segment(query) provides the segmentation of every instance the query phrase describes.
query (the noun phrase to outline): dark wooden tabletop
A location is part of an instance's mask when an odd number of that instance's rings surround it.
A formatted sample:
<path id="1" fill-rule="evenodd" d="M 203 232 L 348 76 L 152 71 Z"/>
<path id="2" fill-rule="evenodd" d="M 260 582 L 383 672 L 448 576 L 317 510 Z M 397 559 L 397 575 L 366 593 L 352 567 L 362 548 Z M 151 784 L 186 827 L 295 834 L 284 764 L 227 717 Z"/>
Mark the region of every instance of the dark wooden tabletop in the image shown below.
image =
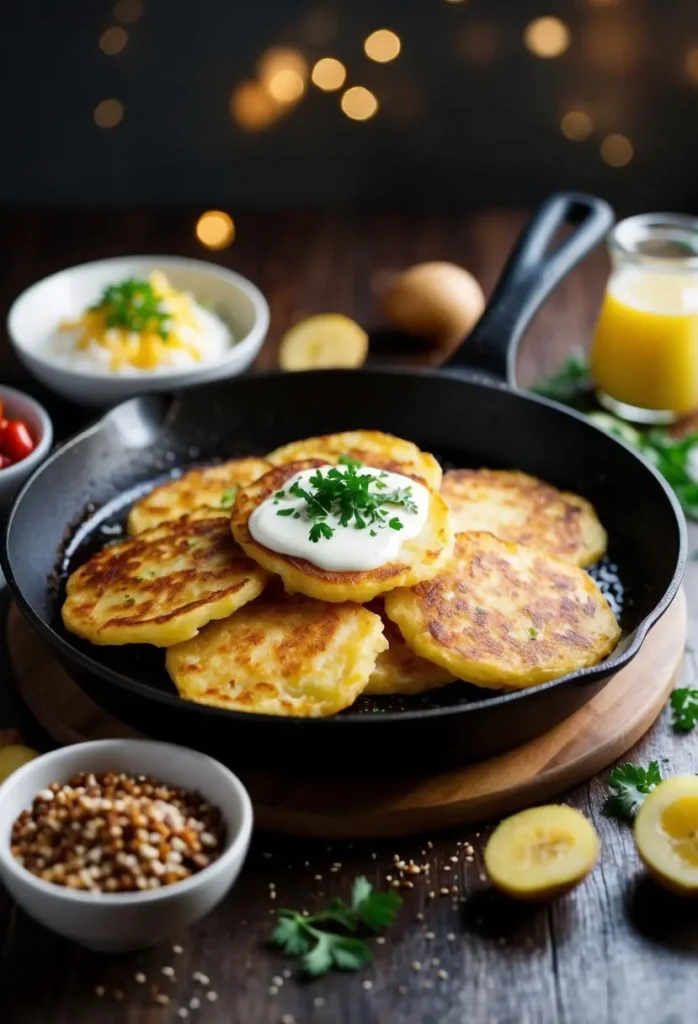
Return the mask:
<path id="1" fill-rule="evenodd" d="M 629 827 L 601 815 L 606 772 L 565 797 L 592 819 L 604 843 L 601 861 L 584 885 L 552 906 L 515 905 L 492 894 L 482 872 L 482 849 L 491 825 L 414 839 L 362 844 L 299 842 L 257 835 L 240 880 L 222 905 L 190 933 L 173 937 L 173 943 L 136 956 L 108 957 L 89 953 L 48 933 L 16 909 L 0 889 L 0 1021 L 10 1024 L 167 1024 L 187 1019 L 205 1024 L 247 1024 L 253 1022 L 381 1024 L 687 1024 L 698 1020 L 698 922 L 694 906 L 665 896 L 647 881 L 638 860 Z M 431 258 L 456 260 L 472 270 L 489 293 L 524 217 L 508 212 L 483 212 L 467 216 L 290 212 L 240 214 L 234 246 L 222 253 L 206 253 L 193 236 L 196 214 L 159 212 L 22 214 L 0 218 L 6 267 L 0 279 L 0 312 L 27 284 L 56 269 L 93 258 L 130 253 L 171 253 L 215 259 L 253 278 L 268 295 L 273 325 L 258 365 L 272 366 L 282 330 L 304 314 L 328 310 L 348 313 L 369 326 L 380 323 L 370 285 L 375 271 Z M 397 923 L 375 947 L 375 965 L 357 974 L 329 975 L 312 983 L 300 983 L 285 960 L 266 945 L 277 906 L 318 907 L 330 894 L 346 893 L 359 873 L 383 888 L 395 856 L 431 862 L 432 888 L 457 884 L 462 898 L 430 898 L 424 884 L 408 891 Z M 568 278 L 539 314 L 523 342 L 517 375 L 524 386 L 553 371 L 570 349 L 587 343 L 605 280 L 606 258 L 599 250 Z M 694 735 L 675 736 L 667 712 L 629 757 L 643 764 L 657 757 L 671 773 L 698 771 L 698 747 Z M 18 724 L 30 741 L 45 742 L 16 699 L 5 669 L 0 690 L 0 728 Z M 21 373 L 4 335 L 0 335 L 0 378 L 39 392 Z M 698 610 L 698 563 L 688 563 L 689 635 L 695 635 Z M 64 433 L 79 425 L 84 415 L 46 398 Z M 688 646 L 685 680 L 695 680 L 695 657 Z M 152 985 L 171 998 L 166 1006 L 154 1006 Z M 388 353 L 390 358 L 422 359 L 415 351 Z M 464 842 L 475 847 L 472 861 L 462 856 Z M 691 528 L 692 549 L 698 544 L 698 530 Z"/>

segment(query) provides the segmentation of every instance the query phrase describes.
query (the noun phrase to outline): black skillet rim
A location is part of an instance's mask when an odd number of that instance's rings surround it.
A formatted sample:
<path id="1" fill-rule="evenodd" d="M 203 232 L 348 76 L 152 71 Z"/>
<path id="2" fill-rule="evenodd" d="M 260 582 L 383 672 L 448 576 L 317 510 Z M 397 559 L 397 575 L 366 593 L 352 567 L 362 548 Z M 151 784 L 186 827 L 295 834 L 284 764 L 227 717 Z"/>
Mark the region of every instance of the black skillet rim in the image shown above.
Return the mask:
<path id="1" fill-rule="evenodd" d="M 80 668 L 145 700 L 152 700 L 180 710 L 185 704 L 197 713 L 227 721 L 264 721 L 275 727 L 294 727 L 300 723 L 313 722 L 316 729 L 372 722 L 409 722 L 472 713 L 527 699 L 556 687 L 578 683 L 616 674 L 637 655 L 649 631 L 666 611 L 676 596 L 683 578 L 687 557 L 687 532 L 684 514 L 672 489 L 655 468 L 627 443 L 613 435 L 612 440 L 627 450 L 659 484 L 674 512 L 679 536 L 679 550 L 676 568 L 662 599 L 635 629 L 633 642 L 619 655 L 540 685 L 452 706 L 383 712 L 379 715 L 363 715 L 351 712 L 322 718 L 282 718 L 250 712 L 241 712 L 183 701 L 181 697 L 148 686 L 92 660 L 89 656 L 71 645 L 34 611 L 24 597 L 9 563 L 7 541 L 17 508 L 23 496 L 46 466 L 86 437 L 102 429 L 110 417 L 134 398 L 130 399 L 107 412 L 95 423 L 59 446 L 34 472 L 17 495 L 8 517 L 0 546 L 0 563 L 13 598 L 24 615 L 53 648 L 64 654 L 67 660 L 77 662 Z M 443 379 L 445 375 L 494 390 L 514 391 L 525 400 L 552 408 L 583 423 L 591 429 L 600 430 L 583 414 L 550 399 L 510 387 L 507 383 L 481 377 L 476 371 L 424 369 L 417 372 L 409 367 L 371 367 L 356 372 L 391 376 L 398 375 Z M 270 370 L 254 373 L 255 379 L 272 379 L 286 376 L 284 371 Z M 187 389 L 174 393 L 174 400 Z M 136 396 L 135 401 L 147 396 Z"/>

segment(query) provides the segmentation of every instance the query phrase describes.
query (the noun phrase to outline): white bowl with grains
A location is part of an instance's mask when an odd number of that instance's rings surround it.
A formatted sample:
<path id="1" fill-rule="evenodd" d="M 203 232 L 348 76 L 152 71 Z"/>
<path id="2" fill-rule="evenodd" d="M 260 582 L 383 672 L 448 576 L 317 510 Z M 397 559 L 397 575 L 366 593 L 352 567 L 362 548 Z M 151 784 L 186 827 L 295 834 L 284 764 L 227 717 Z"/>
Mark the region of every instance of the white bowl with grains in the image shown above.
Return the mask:
<path id="1" fill-rule="evenodd" d="M 72 745 L 36 758 L 17 770 L 0 787 L 0 877 L 20 907 L 46 927 L 88 948 L 106 952 L 124 952 L 150 947 L 197 921 L 221 901 L 236 880 L 245 859 L 252 833 L 253 815 L 248 793 L 237 777 L 215 759 L 183 747 L 146 740 L 105 740 Z"/>
<path id="2" fill-rule="evenodd" d="M 36 282 L 17 297 L 8 313 L 7 330 L 16 354 L 28 370 L 47 387 L 66 398 L 86 405 L 111 406 L 143 392 L 172 391 L 240 374 L 253 362 L 263 344 L 269 325 L 269 306 L 259 289 L 243 276 L 220 266 L 203 261 L 170 256 L 131 256 L 96 261 L 68 268 Z"/>

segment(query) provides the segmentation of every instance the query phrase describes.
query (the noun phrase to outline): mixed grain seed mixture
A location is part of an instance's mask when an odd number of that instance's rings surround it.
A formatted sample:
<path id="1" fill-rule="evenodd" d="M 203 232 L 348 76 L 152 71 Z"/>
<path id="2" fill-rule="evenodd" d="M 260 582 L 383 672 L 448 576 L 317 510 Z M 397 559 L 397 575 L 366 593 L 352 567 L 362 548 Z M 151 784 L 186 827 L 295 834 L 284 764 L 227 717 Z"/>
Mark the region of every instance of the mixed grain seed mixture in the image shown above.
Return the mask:
<path id="1" fill-rule="evenodd" d="M 14 823 L 11 838 L 11 852 L 19 863 L 43 880 L 74 889 L 113 893 L 157 889 L 189 877 L 211 864 L 222 852 L 225 836 L 220 812 L 197 793 L 143 776 L 112 772 L 75 774 L 66 784 L 53 783 L 37 794 L 30 809 L 23 811 Z"/>

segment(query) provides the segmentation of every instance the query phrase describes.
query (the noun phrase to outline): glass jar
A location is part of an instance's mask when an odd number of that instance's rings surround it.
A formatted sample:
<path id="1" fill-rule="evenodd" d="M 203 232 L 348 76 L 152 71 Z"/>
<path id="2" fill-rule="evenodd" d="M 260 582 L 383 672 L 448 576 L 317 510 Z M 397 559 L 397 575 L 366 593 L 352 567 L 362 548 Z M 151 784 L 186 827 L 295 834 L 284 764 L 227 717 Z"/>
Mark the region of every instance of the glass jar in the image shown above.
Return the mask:
<path id="1" fill-rule="evenodd" d="M 621 221 L 610 234 L 608 243 L 612 262 L 612 269 L 591 344 L 590 367 L 600 403 L 619 417 L 641 423 L 670 423 L 698 407 L 698 219 L 678 214 L 644 214 Z"/>

